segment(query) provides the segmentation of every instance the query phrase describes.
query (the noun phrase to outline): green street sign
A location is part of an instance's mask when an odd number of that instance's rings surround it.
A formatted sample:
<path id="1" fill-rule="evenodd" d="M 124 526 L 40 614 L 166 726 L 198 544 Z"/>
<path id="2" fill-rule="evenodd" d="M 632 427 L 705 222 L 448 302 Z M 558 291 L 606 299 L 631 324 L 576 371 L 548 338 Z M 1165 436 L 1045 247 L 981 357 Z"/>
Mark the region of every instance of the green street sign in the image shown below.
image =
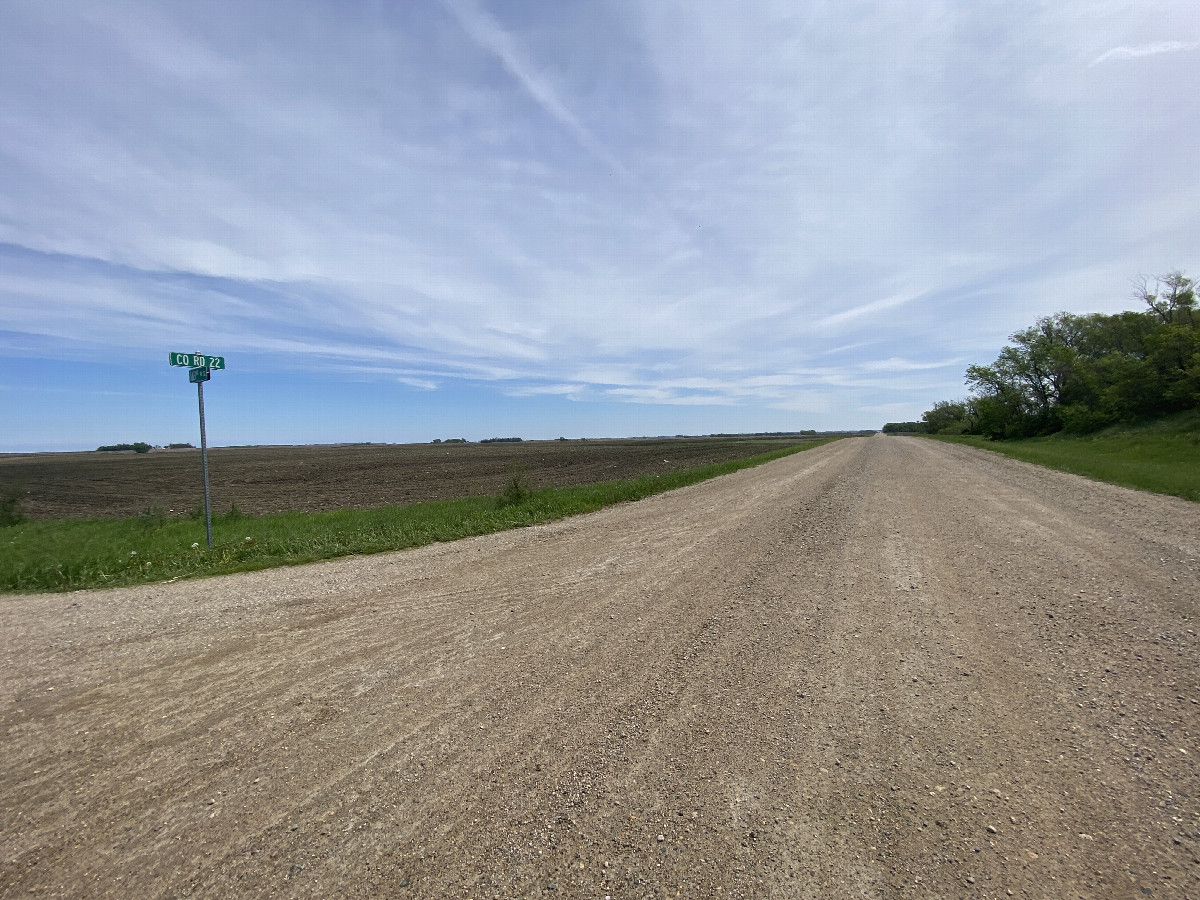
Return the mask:
<path id="1" fill-rule="evenodd" d="M 189 353 L 171 352 L 169 355 L 170 365 L 188 367 L 203 367 L 220 370 L 225 369 L 225 360 L 223 356 L 213 356 L 197 353 Z"/>
<path id="2" fill-rule="evenodd" d="M 205 366 L 189 369 L 189 383 L 198 383 L 210 380 L 211 376 L 210 368 Z"/>

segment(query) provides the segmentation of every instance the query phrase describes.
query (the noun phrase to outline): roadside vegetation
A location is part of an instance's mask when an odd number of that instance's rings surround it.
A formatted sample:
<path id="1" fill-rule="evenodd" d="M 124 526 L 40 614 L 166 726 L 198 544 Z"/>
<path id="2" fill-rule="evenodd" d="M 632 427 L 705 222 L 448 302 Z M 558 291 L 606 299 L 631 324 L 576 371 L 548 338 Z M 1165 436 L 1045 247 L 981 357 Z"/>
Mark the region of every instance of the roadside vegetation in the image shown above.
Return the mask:
<path id="1" fill-rule="evenodd" d="M 1194 410 L 1140 425 L 1111 427 L 1088 436 L 1064 434 L 1019 440 L 997 441 L 974 435 L 931 435 L 936 439 L 978 447 L 1025 461 L 1128 487 L 1200 501 L 1200 410 Z"/>
<path id="2" fill-rule="evenodd" d="M 253 570 L 344 556 L 410 548 L 547 522 L 697 483 L 816 447 L 838 438 L 828 438 L 742 459 L 629 480 L 530 490 L 515 473 L 502 495 L 371 509 L 247 516 L 235 507 L 213 519 L 214 548 L 205 547 L 203 523 L 166 515 L 160 510 L 148 509 L 140 516 L 121 519 L 50 520 L 15 523 L 0 530 L 0 590 L 11 592 L 59 591 L 136 584 Z"/>
<path id="3" fill-rule="evenodd" d="M 1153 280 L 1139 279 L 1133 292 L 1140 309 L 1113 314 L 1077 315 L 1065 312 L 1039 319 L 1034 326 L 1014 333 L 992 365 L 971 365 L 964 376 L 973 394 L 963 399 L 936 402 L 917 422 L 888 423 L 883 430 L 890 434 L 925 434 L 1001 452 L 1013 457 L 1123 485 L 1200 500 L 1200 318 L 1194 281 L 1178 270 Z"/>
<path id="4" fill-rule="evenodd" d="M 1157 279 L 1153 285 L 1142 279 L 1133 292 L 1142 309 L 1114 314 L 1077 315 L 1064 312 L 1038 320 L 1034 326 L 1015 333 L 990 366 L 972 365 L 966 371 L 966 381 L 974 393 L 964 400 L 939 402 L 922 416 L 926 434 L 973 434 L 996 440 L 1020 439 L 1061 433 L 1083 435 L 1114 426 L 1144 422 L 1200 406 L 1200 314 L 1193 280 L 1177 270 Z"/>
<path id="5" fill-rule="evenodd" d="M 1077 315 L 1064 312 L 1038 320 L 1034 326 L 1014 333 L 992 365 L 971 365 L 964 376 L 974 394 L 960 401 L 940 401 L 922 415 L 923 423 L 888 423 L 884 431 L 919 431 L 931 434 L 972 434 L 999 441 L 1062 434 L 1085 435 L 1110 427 L 1142 423 L 1200 406 L 1200 314 L 1193 280 L 1176 270 L 1151 283 L 1142 279 L 1133 292 L 1142 309 L 1114 314 Z"/>

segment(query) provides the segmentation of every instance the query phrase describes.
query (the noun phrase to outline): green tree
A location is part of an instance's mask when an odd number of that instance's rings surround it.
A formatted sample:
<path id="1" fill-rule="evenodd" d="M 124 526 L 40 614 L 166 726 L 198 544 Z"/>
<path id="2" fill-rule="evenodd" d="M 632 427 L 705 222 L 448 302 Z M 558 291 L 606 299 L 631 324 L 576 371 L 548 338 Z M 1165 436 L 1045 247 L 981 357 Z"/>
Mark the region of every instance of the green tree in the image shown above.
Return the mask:
<path id="1" fill-rule="evenodd" d="M 1177 324 L 1196 325 L 1195 309 L 1197 300 L 1194 281 L 1177 269 L 1165 275 L 1156 278 L 1153 288 L 1144 276 L 1135 281 L 1134 297 L 1144 303 L 1168 325 Z"/>
<path id="2" fill-rule="evenodd" d="M 989 400 L 987 416 L 981 414 L 981 423 L 1000 431 L 989 436 L 1018 437 L 1054 432 L 1061 428 L 1058 406 L 1073 374 L 1078 355 L 1075 346 L 1082 338 L 1082 324 L 1077 316 L 1061 312 L 1055 316 L 1041 318 L 1033 327 L 1014 333 L 1010 338 L 1014 343 L 1003 348 L 997 360 L 990 366 L 969 366 L 965 379 L 981 398 Z"/>
<path id="3" fill-rule="evenodd" d="M 924 413 L 922 417 L 929 434 L 958 434 L 971 433 L 977 424 L 977 413 L 974 398 L 960 401 L 940 401 L 935 403 L 932 409 Z"/>

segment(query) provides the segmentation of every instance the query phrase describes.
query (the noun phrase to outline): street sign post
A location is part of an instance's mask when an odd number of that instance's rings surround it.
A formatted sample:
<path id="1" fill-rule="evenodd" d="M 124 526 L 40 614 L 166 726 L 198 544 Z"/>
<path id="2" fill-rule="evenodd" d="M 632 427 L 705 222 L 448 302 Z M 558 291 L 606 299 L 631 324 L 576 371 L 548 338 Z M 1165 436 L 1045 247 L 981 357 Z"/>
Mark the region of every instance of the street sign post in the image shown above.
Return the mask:
<path id="1" fill-rule="evenodd" d="M 190 353 L 170 352 L 169 357 L 170 365 L 189 367 L 189 382 L 196 384 L 198 393 L 205 517 L 207 546 L 211 549 L 213 545 L 211 513 L 210 488 L 207 453 L 205 413 L 203 387 L 205 382 L 211 379 L 211 369 L 223 370 L 225 366 L 224 356 L 214 356 L 198 353 Z"/>
<path id="2" fill-rule="evenodd" d="M 188 353 L 170 352 L 169 356 L 170 364 L 174 366 L 191 367 L 206 367 L 212 369 L 223 370 L 225 366 L 225 360 L 223 356 L 212 356 L 199 353 Z"/>

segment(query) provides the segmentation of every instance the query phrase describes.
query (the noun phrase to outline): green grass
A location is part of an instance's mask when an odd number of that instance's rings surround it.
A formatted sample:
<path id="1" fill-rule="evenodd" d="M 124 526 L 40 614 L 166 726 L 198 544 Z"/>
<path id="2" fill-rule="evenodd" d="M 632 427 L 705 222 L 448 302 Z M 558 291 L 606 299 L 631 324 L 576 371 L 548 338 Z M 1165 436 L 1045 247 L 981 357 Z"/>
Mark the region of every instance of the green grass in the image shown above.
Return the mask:
<path id="1" fill-rule="evenodd" d="M 937 439 L 979 447 L 1022 460 L 1104 481 L 1152 492 L 1172 495 L 1200 502 L 1200 409 L 1140 425 L 1110 428 L 1092 435 L 1077 437 L 1059 435 L 1015 441 L 991 441 L 975 436 L 932 436 Z"/>
<path id="2" fill-rule="evenodd" d="M 154 582 L 261 569 L 344 556 L 410 548 L 546 522 L 689 485 L 819 446 L 837 438 L 812 442 L 740 460 L 631 480 L 521 492 L 519 499 L 510 488 L 505 498 L 476 498 L 375 509 L 249 516 L 235 512 L 213 518 L 214 548 L 206 548 L 203 521 L 170 518 L 152 511 L 135 518 L 25 522 L 0 529 L 0 592 L 59 591 Z"/>

